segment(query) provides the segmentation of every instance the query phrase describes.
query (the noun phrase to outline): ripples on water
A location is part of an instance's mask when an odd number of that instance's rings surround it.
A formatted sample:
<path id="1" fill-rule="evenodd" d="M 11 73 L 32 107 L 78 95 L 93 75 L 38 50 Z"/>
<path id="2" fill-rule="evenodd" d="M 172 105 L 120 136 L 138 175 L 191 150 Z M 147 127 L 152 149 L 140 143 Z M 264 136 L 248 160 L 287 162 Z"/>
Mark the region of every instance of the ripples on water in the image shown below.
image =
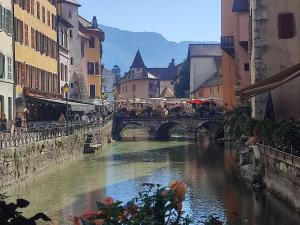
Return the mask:
<path id="1" fill-rule="evenodd" d="M 244 224 L 249 225 L 295 225 L 300 224 L 300 217 L 287 207 L 269 194 L 256 194 L 249 191 L 232 179 L 233 165 L 236 155 L 234 150 L 217 144 L 206 137 L 202 137 L 196 144 L 193 140 L 174 140 L 161 142 L 142 139 L 143 133 L 135 131 L 134 138 L 128 138 L 124 141 L 108 145 L 103 151 L 96 154 L 83 156 L 65 163 L 60 167 L 51 169 L 43 173 L 17 185 L 7 190 L 12 199 L 23 197 L 30 200 L 32 205 L 25 212 L 28 216 L 38 211 L 46 212 L 52 219 L 54 224 L 68 224 L 66 218 L 73 214 L 78 215 L 88 208 L 95 208 L 95 201 L 106 196 L 111 196 L 127 202 L 139 191 L 142 182 L 151 182 L 166 185 L 174 179 L 184 179 L 189 186 L 189 190 L 183 208 L 197 221 L 204 217 L 211 215 L 217 216 L 230 225 Z"/>

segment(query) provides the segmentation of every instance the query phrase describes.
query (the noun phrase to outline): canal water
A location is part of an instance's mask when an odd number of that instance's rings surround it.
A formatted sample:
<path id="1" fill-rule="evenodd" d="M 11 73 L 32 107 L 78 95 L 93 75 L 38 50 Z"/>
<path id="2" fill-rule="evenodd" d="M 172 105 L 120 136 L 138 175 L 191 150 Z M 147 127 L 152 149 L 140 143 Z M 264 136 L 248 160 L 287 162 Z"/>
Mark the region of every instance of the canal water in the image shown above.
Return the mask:
<path id="1" fill-rule="evenodd" d="M 233 168 L 236 157 L 236 151 L 228 146 L 221 146 L 203 136 L 197 141 L 186 139 L 182 140 L 174 139 L 167 141 L 150 141 L 144 138 L 142 132 L 136 132 L 127 133 L 128 138 L 121 142 L 113 143 L 94 155 L 86 155 L 69 161 L 57 168 L 53 168 L 6 190 L 11 199 L 22 198 L 30 200 L 31 204 L 29 209 L 24 210 L 26 215 L 31 215 L 36 212 L 45 212 L 53 220 L 52 224 L 69 224 L 67 218 L 71 215 L 78 215 L 86 209 L 95 208 L 95 201 L 106 196 L 111 196 L 125 202 L 133 198 L 140 189 L 143 182 L 151 182 L 166 185 L 172 180 L 181 179 L 187 183 L 189 188 L 184 205 L 184 210 L 195 220 L 194 224 L 200 224 L 198 221 L 212 215 L 216 216 L 230 225 L 300 225 L 300 216 L 268 193 L 253 193 L 237 182 L 233 177 L 234 172 Z"/>

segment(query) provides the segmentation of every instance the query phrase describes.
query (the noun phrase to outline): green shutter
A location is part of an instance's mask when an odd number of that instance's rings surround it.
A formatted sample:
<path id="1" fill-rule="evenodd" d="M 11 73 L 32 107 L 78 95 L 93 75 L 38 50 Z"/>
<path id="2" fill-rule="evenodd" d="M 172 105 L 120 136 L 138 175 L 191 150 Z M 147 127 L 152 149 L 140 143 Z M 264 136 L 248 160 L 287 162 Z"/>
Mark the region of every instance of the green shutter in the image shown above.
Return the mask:
<path id="1" fill-rule="evenodd" d="M 0 29 L 2 29 L 2 9 L 3 11 L 2 5 L 0 5 Z"/>
<path id="2" fill-rule="evenodd" d="M 5 72 L 5 57 L 1 52 L 0 54 L 0 78 L 4 78 Z"/>

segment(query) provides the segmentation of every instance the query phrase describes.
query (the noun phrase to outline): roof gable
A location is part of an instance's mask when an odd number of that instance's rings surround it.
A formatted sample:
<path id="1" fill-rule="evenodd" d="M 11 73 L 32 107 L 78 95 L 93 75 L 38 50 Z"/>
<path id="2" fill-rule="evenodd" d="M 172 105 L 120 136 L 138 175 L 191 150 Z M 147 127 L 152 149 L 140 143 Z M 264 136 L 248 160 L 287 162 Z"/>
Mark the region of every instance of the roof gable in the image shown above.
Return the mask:
<path id="1" fill-rule="evenodd" d="M 143 60 L 139 50 L 138 50 L 135 57 L 133 62 L 130 68 L 132 69 L 133 68 L 146 68 L 146 67 Z"/>

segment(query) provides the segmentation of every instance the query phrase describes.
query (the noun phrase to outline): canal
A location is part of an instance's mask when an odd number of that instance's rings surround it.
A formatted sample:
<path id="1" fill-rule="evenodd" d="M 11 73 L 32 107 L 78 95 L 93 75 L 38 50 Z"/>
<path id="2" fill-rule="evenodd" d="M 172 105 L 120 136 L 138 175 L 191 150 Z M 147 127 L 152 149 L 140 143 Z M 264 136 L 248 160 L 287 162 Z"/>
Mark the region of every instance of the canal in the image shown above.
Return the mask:
<path id="1" fill-rule="evenodd" d="M 25 210 L 26 215 L 31 215 L 35 212 L 42 211 L 51 217 L 54 225 L 69 224 L 67 218 L 71 215 L 78 215 L 86 209 L 95 207 L 95 201 L 106 196 L 111 196 L 127 202 L 140 190 L 142 182 L 151 182 L 166 185 L 174 179 L 182 179 L 190 186 L 183 208 L 197 221 L 212 215 L 218 216 L 229 225 L 295 225 L 300 224 L 300 216 L 294 212 L 268 193 L 254 193 L 248 190 L 234 179 L 234 172 L 233 168 L 236 156 L 235 149 L 219 145 L 204 136 L 196 143 L 192 140 L 186 139 L 173 139 L 169 141 L 150 141 L 145 138 L 141 131 L 127 132 L 127 136 L 132 136 L 123 141 L 114 143 L 105 147 L 102 151 L 94 155 L 86 155 L 69 161 L 58 167 L 49 170 L 14 186 L 6 190 L 7 194 L 11 196 L 11 200 L 18 198 L 24 198 L 30 200 L 31 204 L 29 209 Z"/>

